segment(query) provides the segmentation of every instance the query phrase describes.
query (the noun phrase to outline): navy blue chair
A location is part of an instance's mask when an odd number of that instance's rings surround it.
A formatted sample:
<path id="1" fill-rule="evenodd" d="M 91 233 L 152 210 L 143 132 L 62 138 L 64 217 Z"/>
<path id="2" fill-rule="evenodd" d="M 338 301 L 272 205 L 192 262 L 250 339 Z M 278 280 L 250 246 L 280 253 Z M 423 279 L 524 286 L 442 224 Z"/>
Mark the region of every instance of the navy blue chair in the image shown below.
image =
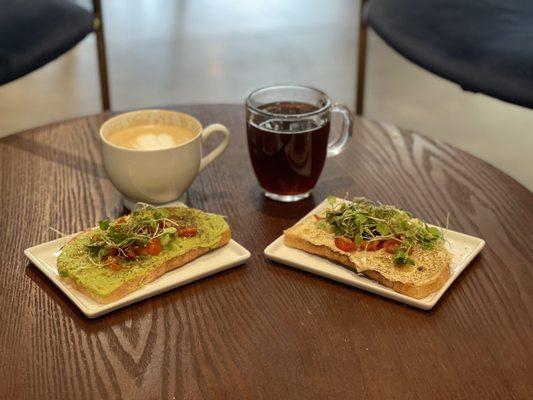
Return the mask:
<path id="1" fill-rule="evenodd" d="M 357 104 L 357 114 L 363 114 L 363 102 L 366 42 L 366 23 L 386 42 L 399 53 L 411 61 L 433 73 L 458 84 L 466 91 L 479 92 L 518 105 L 533 108 L 533 0 L 368 0 L 362 10 L 363 18 L 361 28 Z"/>
<path id="2" fill-rule="evenodd" d="M 0 7 L 0 84 L 4 84 L 21 77 L 41 67 L 60 56 L 77 44 L 92 32 L 96 33 L 102 106 L 107 111 L 110 107 L 104 34 L 102 22 L 100 0 L 93 0 L 93 10 L 88 10 L 74 1 L 64 0 L 2 0 Z"/>

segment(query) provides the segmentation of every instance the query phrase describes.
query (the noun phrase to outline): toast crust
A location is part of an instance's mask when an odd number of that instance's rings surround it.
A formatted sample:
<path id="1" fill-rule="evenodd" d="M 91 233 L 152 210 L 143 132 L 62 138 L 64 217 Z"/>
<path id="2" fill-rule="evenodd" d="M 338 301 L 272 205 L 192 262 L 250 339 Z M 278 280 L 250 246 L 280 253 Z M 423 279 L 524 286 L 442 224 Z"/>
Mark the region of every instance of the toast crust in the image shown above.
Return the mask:
<path id="1" fill-rule="evenodd" d="M 450 268 L 449 263 L 436 274 L 432 279 L 420 284 L 413 284 L 408 282 L 394 281 L 387 278 L 377 271 L 369 269 L 358 271 L 357 267 L 350 259 L 347 255 L 331 250 L 327 245 L 316 245 L 290 230 L 284 231 L 284 242 L 287 246 L 297 248 L 305 251 L 309 253 L 315 254 L 341 264 L 357 273 L 361 273 L 383 285 L 392 289 L 397 292 L 413 298 L 420 299 L 425 297 L 441 288 L 449 278 L 450 274 Z"/>
<path id="2" fill-rule="evenodd" d="M 207 253 L 213 250 L 224 246 L 231 240 L 231 231 L 229 227 L 222 235 L 219 243 L 214 248 L 200 247 L 191 250 L 179 256 L 173 258 L 147 273 L 139 276 L 125 283 L 106 296 L 101 296 L 93 293 L 77 283 L 72 278 L 60 278 L 64 281 L 96 302 L 103 304 L 110 303 L 124 297 L 130 293 L 151 282 L 168 272 L 182 266 Z"/>

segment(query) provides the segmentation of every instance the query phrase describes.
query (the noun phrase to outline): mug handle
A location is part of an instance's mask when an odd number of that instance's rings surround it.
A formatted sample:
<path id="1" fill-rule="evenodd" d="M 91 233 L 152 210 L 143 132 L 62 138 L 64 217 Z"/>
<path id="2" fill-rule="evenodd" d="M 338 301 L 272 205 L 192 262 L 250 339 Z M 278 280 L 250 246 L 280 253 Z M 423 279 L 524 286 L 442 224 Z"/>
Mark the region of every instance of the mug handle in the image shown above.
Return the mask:
<path id="1" fill-rule="evenodd" d="M 336 112 L 341 114 L 343 118 L 342 132 L 339 137 L 334 140 L 329 142 L 327 152 L 327 157 L 332 157 L 337 155 L 341 153 L 346 147 L 350 138 L 351 138 L 353 129 L 353 116 L 349 108 L 343 105 L 336 103 L 334 103 L 332 107 L 332 113 Z"/>
<path id="2" fill-rule="evenodd" d="M 202 131 L 201 136 L 201 140 L 203 144 L 213 132 L 221 132 L 225 135 L 221 143 L 207 155 L 201 159 L 200 168 L 200 172 L 204 169 L 219 156 L 222 154 L 229 144 L 230 132 L 225 126 L 221 124 L 216 123 L 208 126 Z"/>

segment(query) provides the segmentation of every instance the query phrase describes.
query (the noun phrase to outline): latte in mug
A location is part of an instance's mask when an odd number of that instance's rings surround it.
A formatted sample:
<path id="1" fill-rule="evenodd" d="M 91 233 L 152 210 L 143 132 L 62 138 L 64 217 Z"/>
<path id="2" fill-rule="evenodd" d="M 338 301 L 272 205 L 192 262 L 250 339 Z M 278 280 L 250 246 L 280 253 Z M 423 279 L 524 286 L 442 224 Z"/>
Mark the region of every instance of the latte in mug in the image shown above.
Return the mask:
<path id="1" fill-rule="evenodd" d="M 110 133 L 107 137 L 108 141 L 120 147 L 137 150 L 158 150 L 170 148 L 183 144 L 193 139 L 197 134 L 188 128 L 180 126 L 167 124 L 147 124 L 145 125 L 133 126 Z"/>
<path id="2" fill-rule="evenodd" d="M 122 200 L 125 207 L 133 210 L 138 202 L 162 205 L 181 199 L 198 174 L 218 157 L 228 147 L 230 134 L 227 128 L 220 124 L 215 123 L 203 128 L 201 123 L 191 115 L 169 110 L 140 110 L 113 116 L 100 127 L 100 136 L 102 147 L 102 158 L 104 166 L 110 180 L 123 195 Z M 222 142 L 207 154 L 202 151 L 203 144 L 215 131 L 223 134 Z"/>

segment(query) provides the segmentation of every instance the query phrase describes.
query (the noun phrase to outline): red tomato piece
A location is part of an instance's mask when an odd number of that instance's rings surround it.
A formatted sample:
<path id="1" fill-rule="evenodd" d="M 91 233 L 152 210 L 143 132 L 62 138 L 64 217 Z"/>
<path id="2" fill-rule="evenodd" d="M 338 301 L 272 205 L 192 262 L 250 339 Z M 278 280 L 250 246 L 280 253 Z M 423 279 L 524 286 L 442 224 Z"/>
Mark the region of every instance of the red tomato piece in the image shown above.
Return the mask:
<path id="1" fill-rule="evenodd" d="M 349 239 L 345 237 L 336 237 L 334 241 L 337 248 L 341 250 L 346 252 L 350 252 L 354 250 L 356 246 L 354 241 Z"/>
<path id="2" fill-rule="evenodd" d="M 393 254 L 400 245 L 400 242 L 399 242 L 395 240 L 388 240 L 384 243 L 383 247 L 386 252 Z"/>
<path id="3" fill-rule="evenodd" d="M 317 221 L 323 220 L 325 218 L 317 214 L 315 214 L 314 217 Z"/>
<path id="4" fill-rule="evenodd" d="M 148 250 L 148 245 L 146 245 L 146 246 L 138 248 L 136 251 L 137 254 L 140 255 L 147 255 L 149 254 L 147 248 Z"/>
<path id="5" fill-rule="evenodd" d="M 381 247 L 380 243 L 381 242 L 377 240 L 373 240 L 366 243 L 368 244 L 366 248 L 367 251 L 377 251 Z"/>
<path id="6" fill-rule="evenodd" d="M 154 256 L 159 254 L 162 250 L 162 246 L 159 238 L 153 238 L 145 248 L 147 253 L 150 255 Z"/>
<path id="7" fill-rule="evenodd" d="M 198 232 L 197 228 L 179 228 L 177 232 L 178 236 L 183 238 L 184 237 L 188 238 L 197 236 Z"/>
<path id="8" fill-rule="evenodd" d="M 376 251 L 382 248 L 384 243 L 384 241 L 376 240 L 369 241 L 363 240 L 359 246 L 360 251 L 361 250 L 370 251 Z"/>
<path id="9" fill-rule="evenodd" d="M 106 267 L 114 271 L 119 271 L 121 268 L 122 270 L 122 265 L 117 261 L 116 257 L 108 257 L 107 261 L 106 262 Z"/>
<path id="10" fill-rule="evenodd" d="M 132 247 L 129 247 L 124 250 L 124 252 L 125 254 L 128 259 L 134 259 L 138 256 L 137 255 L 135 251 Z"/>

